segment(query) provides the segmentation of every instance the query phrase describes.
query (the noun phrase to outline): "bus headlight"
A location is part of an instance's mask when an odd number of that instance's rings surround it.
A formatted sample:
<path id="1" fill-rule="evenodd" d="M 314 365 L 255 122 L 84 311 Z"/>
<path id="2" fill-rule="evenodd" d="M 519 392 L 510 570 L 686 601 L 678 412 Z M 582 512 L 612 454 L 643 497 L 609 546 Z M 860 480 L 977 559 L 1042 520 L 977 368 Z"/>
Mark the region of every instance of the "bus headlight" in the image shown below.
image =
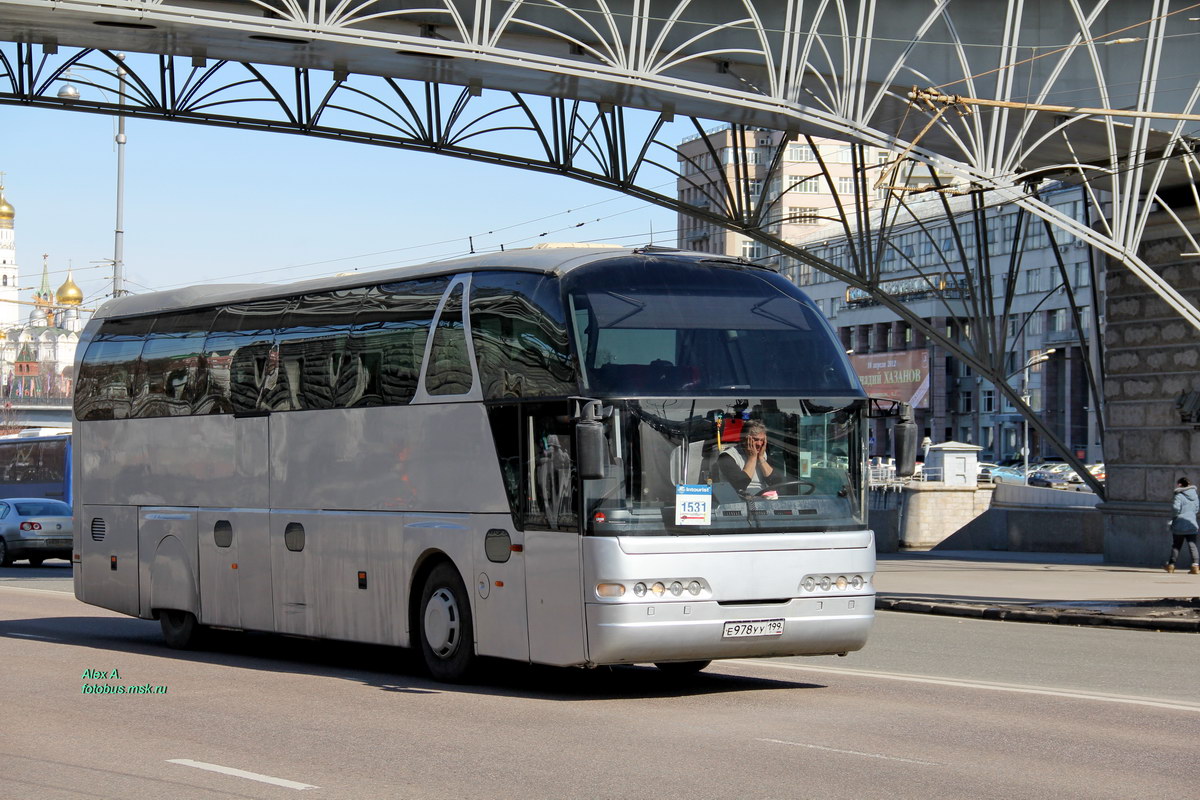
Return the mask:
<path id="1" fill-rule="evenodd" d="M 661 581 L 657 581 L 650 587 L 650 591 L 656 596 L 660 597 L 665 594 L 666 587 Z"/>
<path id="2" fill-rule="evenodd" d="M 842 590 L 846 589 L 849 584 L 848 579 L 844 576 L 838 576 L 835 582 L 837 589 Z"/>
<path id="3" fill-rule="evenodd" d="M 865 582 L 862 576 L 856 575 L 851 580 L 851 587 L 854 589 L 859 590 L 863 588 L 865 584 Z"/>
<path id="4" fill-rule="evenodd" d="M 688 588 L 689 593 L 694 596 L 699 595 L 702 590 L 701 584 L 697 581 L 694 580 L 689 583 Z"/>
<path id="5" fill-rule="evenodd" d="M 816 587 L 817 583 L 816 579 L 811 576 L 804 578 L 802 584 L 803 588 L 807 591 L 814 591 Z"/>
<path id="6" fill-rule="evenodd" d="M 624 585 L 619 583 L 599 583 L 596 588 L 596 592 L 599 597 L 606 598 L 618 598 L 624 595 L 626 590 Z"/>
<path id="7" fill-rule="evenodd" d="M 819 583 L 822 590 L 827 591 L 831 588 L 832 584 L 832 579 L 828 576 L 822 576 Z"/>
<path id="8" fill-rule="evenodd" d="M 645 596 L 647 592 L 647 587 L 645 583 L 639 582 L 633 587 L 633 591 L 634 595 L 640 598 Z"/>
<path id="9" fill-rule="evenodd" d="M 670 590 L 672 595 L 677 597 L 682 595 L 684 589 L 683 584 L 679 581 L 673 581 L 670 586 Z"/>

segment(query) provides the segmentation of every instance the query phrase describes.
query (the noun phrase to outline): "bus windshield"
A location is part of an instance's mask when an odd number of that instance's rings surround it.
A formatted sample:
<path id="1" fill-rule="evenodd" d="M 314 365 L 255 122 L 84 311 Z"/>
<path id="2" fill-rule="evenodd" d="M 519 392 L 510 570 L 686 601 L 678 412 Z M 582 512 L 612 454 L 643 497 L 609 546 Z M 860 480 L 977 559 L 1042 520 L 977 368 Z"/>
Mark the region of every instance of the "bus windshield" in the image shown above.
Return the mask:
<path id="1" fill-rule="evenodd" d="M 609 455 L 606 478 L 583 481 L 588 533 L 601 535 L 678 535 L 862 530 L 865 526 L 862 490 L 864 405 L 860 399 L 731 398 L 665 398 L 607 401 L 604 422 Z M 710 508 L 703 518 L 680 519 L 679 503 L 690 490 L 708 496 Z"/>
<path id="2" fill-rule="evenodd" d="M 570 272 L 564 280 L 575 345 L 582 367 L 583 393 L 590 396 L 695 396 L 739 391 L 797 396 L 861 396 L 862 389 L 848 361 L 822 314 L 802 291 L 778 274 L 759 268 L 682 260 L 665 256 L 622 263 L 611 261 Z"/>

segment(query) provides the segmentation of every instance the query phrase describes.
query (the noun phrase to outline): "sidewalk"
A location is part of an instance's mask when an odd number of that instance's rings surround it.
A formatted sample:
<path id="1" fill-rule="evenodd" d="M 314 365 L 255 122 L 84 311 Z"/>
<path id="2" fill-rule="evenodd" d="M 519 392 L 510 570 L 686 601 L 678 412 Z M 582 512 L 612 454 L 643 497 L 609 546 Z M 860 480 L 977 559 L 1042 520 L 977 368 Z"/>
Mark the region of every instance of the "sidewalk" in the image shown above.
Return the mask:
<path id="1" fill-rule="evenodd" d="M 1008 552 L 998 551 L 930 551 L 879 555 L 876 577 L 877 609 L 992 619 L 1095 626 L 1100 625 L 1182 632 L 1200 632 L 1200 575 L 1191 575 L 1185 570 L 1170 574 L 1160 569 L 1103 564 L 1101 555 Z"/>

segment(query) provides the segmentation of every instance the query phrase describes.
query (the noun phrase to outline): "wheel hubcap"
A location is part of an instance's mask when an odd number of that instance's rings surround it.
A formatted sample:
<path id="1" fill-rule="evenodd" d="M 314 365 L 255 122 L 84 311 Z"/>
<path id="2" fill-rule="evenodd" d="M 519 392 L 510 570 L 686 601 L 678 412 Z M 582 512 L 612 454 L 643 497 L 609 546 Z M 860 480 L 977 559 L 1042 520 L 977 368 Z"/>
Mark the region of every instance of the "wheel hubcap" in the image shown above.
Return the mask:
<path id="1" fill-rule="evenodd" d="M 434 654 L 441 658 L 445 658 L 451 655 L 458 645 L 460 633 L 460 617 L 455 598 L 447 588 L 443 587 L 433 592 L 427 603 L 424 615 L 424 632 L 426 641 Z"/>

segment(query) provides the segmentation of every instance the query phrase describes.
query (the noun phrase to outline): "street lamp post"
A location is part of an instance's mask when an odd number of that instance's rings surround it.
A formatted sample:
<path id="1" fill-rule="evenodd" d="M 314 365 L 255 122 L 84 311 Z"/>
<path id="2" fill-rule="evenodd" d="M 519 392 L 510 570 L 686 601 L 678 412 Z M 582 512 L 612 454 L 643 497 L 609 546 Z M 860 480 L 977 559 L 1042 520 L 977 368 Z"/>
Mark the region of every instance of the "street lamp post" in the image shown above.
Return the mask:
<path id="1" fill-rule="evenodd" d="M 116 214 L 114 241 L 113 286 L 113 297 L 119 297 L 124 294 L 123 281 L 123 207 L 124 185 L 124 167 L 126 136 L 125 131 L 125 118 L 123 112 L 126 69 L 122 65 L 118 66 L 117 73 L 119 81 L 118 98 L 117 133 L 115 139 L 117 151 Z M 124 62 L 125 53 L 118 53 L 117 58 Z"/>
<path id="2" fill-rule="evenodd" d="M 1022 401 L 1028 408 L 1031 397 L 1029 390 L 1029 371 L 1031 367 L 1049 360 L 1049 356 L 1055 352 L 1055 347 L 1029 358 L 1023 366 L 1022 393 Z M 1024 462 L 1023 477 L 1024 485 L 1028 485 L 1029 473 L 1029 428 L 1028 417 L 1024 416 L 1023 421 L 1024 434 L 1023 439 L 1023 458 Z"/>
<path id="3" fill-rule="evenodd" d="M 125 295 L 123 273 L 123 239 L 124 233 L 123 222 L 124 168 L 126 136 L 123 110 L 127 71 L 123 65 L 126 55 L 118 52 L 116 56 L 119 62 L 116 72 L 118 83 L 117 93 L 118 105 L 118 112 L 116 116 L 117 130 L 115 138 L 117 158 L 116 201 L 116 214 L 114 234 L 113 279 L 113 297 Z M 58 97 L 63 100 L 74 101 L 80 98 L 79 89 L 71 83 L 65 81 L 58 91 Z M 71 77 L 69 69 L 64 75 L 64 80 Z M 103 95 L 103 89 L 96 85 Z"/>

